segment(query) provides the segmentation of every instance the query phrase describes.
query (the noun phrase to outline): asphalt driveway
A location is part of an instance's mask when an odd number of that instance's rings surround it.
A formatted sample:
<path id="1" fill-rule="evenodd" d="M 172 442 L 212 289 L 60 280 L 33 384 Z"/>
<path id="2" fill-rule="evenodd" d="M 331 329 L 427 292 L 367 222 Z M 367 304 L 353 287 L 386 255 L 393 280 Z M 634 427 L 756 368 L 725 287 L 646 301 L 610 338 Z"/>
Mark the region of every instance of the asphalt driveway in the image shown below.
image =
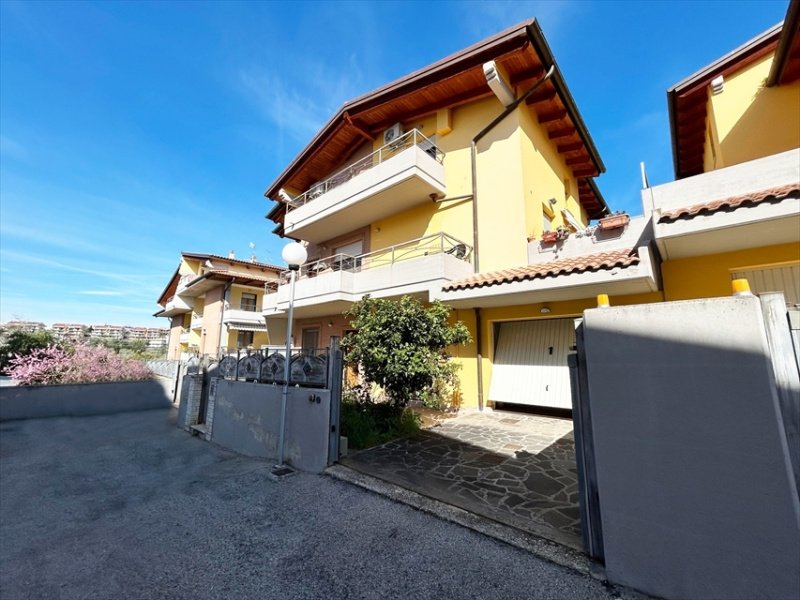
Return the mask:
<path id="1" fill-rule="evenodd" d="M 266 477 L 270 465 L 217 448 L 175 428 L 173 412 L 159 410 L 106 416 L 19 421 L 0 424 L 0 596 L 4 598 L 584 598 L 613 598 L 615 593 L 598 582 L 464 528 L 326 476 L 299 474 L 277 484 Z"/>

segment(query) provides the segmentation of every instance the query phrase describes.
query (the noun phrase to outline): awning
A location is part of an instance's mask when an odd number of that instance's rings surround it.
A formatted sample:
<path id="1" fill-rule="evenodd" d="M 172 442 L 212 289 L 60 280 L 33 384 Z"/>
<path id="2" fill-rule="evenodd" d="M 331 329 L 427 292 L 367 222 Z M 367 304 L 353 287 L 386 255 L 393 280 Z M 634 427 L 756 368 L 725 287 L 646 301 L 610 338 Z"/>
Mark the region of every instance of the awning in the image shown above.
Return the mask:
<path id="1" fill-rule="evenodd" d="M 267 327 L 265 323 L 255 323 L 239 322 L 234 321 L 226 323 L 228 329 L 232 329 L 242 331 L 267 331 Z"/>

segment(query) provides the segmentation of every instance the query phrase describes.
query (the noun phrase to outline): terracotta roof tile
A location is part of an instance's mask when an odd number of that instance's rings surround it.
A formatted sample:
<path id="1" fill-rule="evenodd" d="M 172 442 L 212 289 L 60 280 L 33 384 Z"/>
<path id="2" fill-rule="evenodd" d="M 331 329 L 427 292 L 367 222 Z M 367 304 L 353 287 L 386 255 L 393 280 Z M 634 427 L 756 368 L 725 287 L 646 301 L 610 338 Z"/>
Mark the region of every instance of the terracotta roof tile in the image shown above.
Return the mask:
<path id="1" fill-rule="evenodd" d="M 628 267 L 639 263 L 639 257 L 636 249 L 625 249 L 562 259 L 540 264 L 528 265 L 517 268 L 479 274 L 463 279 L 451 282 L 443 287 L 443 291 L 453 291 L 463 289 L 468 289 L 543 278 L 569 274 L 607 270 L 617 267 Z"/>
<path id="2" fill-rule="evenodd" d="M 800 192 L 800 181 L 786 185 L 767 189 L 752 193 L 715 200 L 669 211 L 663 212 L 659 219 L 659 223 L 674 221 L 681 219 L 690 219 L 701 214 L 710 214 L 722 210 L 731 210 L 746 205 L 752 206 L 764 202 L 776 202 Z"/>

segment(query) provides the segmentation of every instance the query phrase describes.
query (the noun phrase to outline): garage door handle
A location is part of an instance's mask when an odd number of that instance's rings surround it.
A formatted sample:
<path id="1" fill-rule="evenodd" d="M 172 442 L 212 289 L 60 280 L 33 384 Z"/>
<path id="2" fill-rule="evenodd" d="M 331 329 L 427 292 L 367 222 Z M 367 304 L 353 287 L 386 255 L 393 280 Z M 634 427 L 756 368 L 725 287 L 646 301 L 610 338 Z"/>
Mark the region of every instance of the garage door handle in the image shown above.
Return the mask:
<path id="1" fill-rule="evenodd" d="M 549 354 L 552 355 L 553 353 L 553 348 L 551 345 L 549 348 Z"/>

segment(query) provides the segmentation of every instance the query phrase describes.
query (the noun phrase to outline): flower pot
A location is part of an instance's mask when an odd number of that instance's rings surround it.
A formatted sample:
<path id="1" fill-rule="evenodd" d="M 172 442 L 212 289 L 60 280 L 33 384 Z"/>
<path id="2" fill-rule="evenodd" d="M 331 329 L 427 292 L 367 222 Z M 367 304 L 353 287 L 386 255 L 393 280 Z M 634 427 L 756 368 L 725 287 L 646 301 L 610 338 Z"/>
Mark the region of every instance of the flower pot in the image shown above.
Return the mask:
<path id="1" fill-rule="evenodd" d="M 599 221 L 598 226 L 600 230 L 604 231 L 623 227 L 629 223 L 630 219 L 629 214 L 619 214 L 603 218 Z"/>
<path id="2" fill-rule="evenodd" d="M 542 238 L 542 243 L 553 243 L 559 240 L 559 232 L 555 231 L 549 231 L 543 233 Z"/>

